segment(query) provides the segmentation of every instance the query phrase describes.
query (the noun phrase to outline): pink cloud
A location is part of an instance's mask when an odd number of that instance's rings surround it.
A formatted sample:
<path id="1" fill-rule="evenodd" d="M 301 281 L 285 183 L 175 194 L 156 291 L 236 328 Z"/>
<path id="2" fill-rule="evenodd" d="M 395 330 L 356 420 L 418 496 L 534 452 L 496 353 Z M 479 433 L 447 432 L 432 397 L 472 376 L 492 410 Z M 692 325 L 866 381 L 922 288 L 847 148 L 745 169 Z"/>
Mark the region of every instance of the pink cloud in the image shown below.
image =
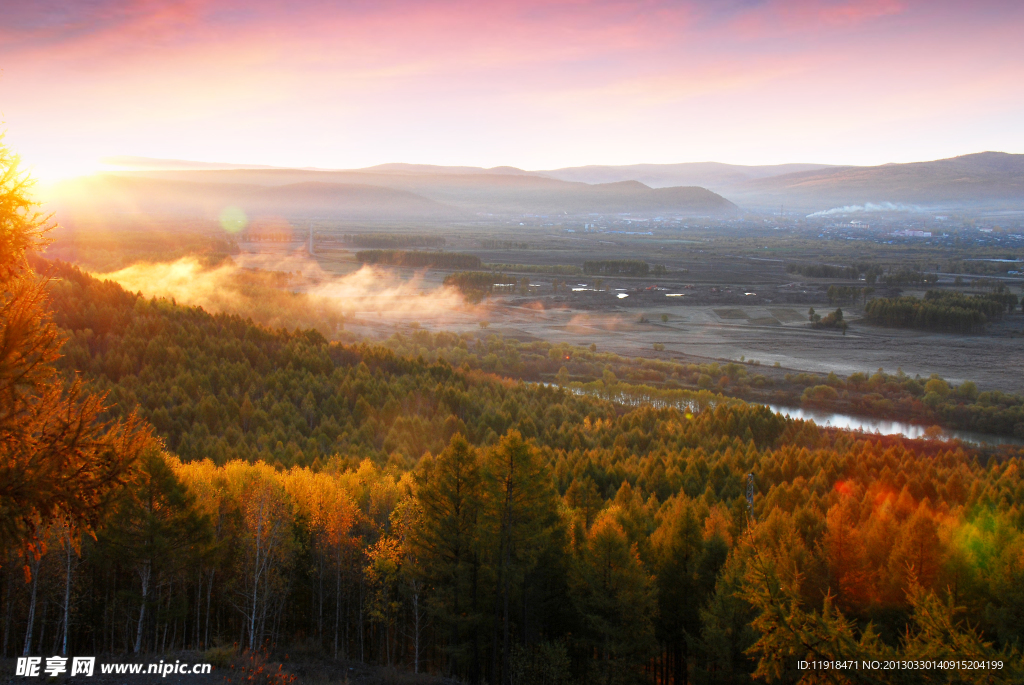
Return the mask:
<path id="1" fill-rule="evenodd" d="M 598 129 L 630 131 L 630 121 L 643 121 L 652 141 L 671 138 L 681 124 L 721 131 L 721 140 L 746 136 L 751 147 L 763 144 L 765 122 L 808 121 L 808 101 L 882 103 L 895 110 L 916 111 L 920 101 L 951 114 L 961 107 L 957 93 L 969 93 L 975 110 L 993 112 L 1024 107 L 1024 97 L 1011 85 L 1021 74 L 1024 57 L 1013 47 L 1024 27 L 1024 8 L 1018 3 L 983 1 L 968 7 L 950 0 L 771 0 L 748 2 L 569 0 L 555 1 L 382 0 L 378 2 L 281 2 L 267 0 L 40 2 L 18 3 L 0 27 L 0 100 L 13 137 L 24 129 L 39 148 L 87 140 L 108 154 L 192 153 L 201 146 L 214 158 L 246 152 L 254 162 L 269 149 L 246 146 L 246 140 L 280 138 L 280 150 L 323 150 L 329 140 L 338 165 L 345 165 L 344 151 L 382 149 L 391 161 L 404 155 L 387 147 L 400 131 L 409 145 L 417 144 L 412 133 L 446 137 L 437 147 L 478 155 L 482 145 L 504 155 L 497 139 L 521 141 L 509 149 L 567 150 L 566 155 L 589 153 L 579 123 Z M 635 160 L 665 152 L 653 143 L 635 152 Z M 840 104 L 830 121 L 846 120 Z M 434 154 L 433 140 L 421 154 Z"/>
<path id="2" fill-rule="evenodd" d="M 730 30 L 735 32 L 736 37 L 749 40 L 799 36 L 812 37 L 819 32 L 826 32 L 832 36 L 874 24 L 881 20 L 903 14 L 908 10 L 906 3 L 894 0 L 777 0 L 762 4 L 747 11 L 737 14 L 729 24 Z"/>

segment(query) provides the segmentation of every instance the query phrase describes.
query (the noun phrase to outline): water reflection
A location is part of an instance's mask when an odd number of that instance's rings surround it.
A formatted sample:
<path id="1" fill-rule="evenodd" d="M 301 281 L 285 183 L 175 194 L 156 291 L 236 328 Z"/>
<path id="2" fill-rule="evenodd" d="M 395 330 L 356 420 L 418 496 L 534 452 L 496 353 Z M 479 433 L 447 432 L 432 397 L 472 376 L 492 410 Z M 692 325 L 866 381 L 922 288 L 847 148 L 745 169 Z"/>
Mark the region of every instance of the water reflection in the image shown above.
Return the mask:
<path id="1" fill-rule="evenodd" d="M 811 420 L 818 425 L 885 435 L 900 435 L 908 438 L 917 439 L 925 437 L 926 427 L 903 422 L 878 419 L 807 409 L 768 404 L 768 406 L 773 412 L 796 419 Z M 948 439 L 958 439 L 965 443 L 997 445 L 1023 445 L 1024 440 L 1014 438 L 962 430 L 943 429 L 943 438 Z"/>
<path id="2" fill-rule="evenodd" d="M 820 426 L 881 435 L 898 435 L 912 439 L 926 438 L 927 427 L 910 423 L 871 418 L 781 405 L 764 404 L 775 413 L 795 419 L 809 420 Z M 698 411 L 702 409 L 690 401 L 670 401 L 642 393 L 624 393 L 620 391 L 601 391 L 594 389 L 589 390 L 581 387 L 562 386 L 565 390 L 581 395 L 591 395 L 622 404 L 633 406 L 649 405 L 657 408 L 672 407 L 682 411 Z M 962 430 L 942 429 L 941 440 L 957 439 L 964 443 L 976 445 L 1024 445 L 1024 439 Z M 540 382 L 540 385 L 559 387 L 555 384 Z"/>

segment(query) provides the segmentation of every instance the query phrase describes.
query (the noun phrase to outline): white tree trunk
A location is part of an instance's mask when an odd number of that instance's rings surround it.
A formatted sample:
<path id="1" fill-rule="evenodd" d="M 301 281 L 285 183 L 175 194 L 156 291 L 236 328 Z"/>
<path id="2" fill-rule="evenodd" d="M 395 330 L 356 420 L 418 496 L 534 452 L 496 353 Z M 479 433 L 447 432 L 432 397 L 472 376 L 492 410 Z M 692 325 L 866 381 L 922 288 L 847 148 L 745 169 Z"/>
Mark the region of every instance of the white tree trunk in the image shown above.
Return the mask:
<path id="1" fill-rule="evenodd" d="M 73 548 L 70 537 L 70 530 L 67 530 L 64 540 L 65 550 L 66 573 L 64 598 L 63 607 L 63 633 L 61 654 L 66 657 L 68 653 L 69 619 L 73 568 Z"/>
<path id="2" fill-rule="evenodd" d="M 32 584 L 25 640 L 23 652 L 23 656 L 30 656 L 31 652 L 35 613 L 37 597 L 38 578 L 40 563 L 41 560 L 37 559 L 33 564 L 32 573 Z"/>
<path id="3" fill-rule="evenodd" d="M 140 572 L 142 584 L 142 603 L 138 620 L 136 637 L 134 647 L 134 653 L 138 654 L 141 650 L 141 646 L 144 623 L 151 573 L 151 564 L 147 561 Z"/>

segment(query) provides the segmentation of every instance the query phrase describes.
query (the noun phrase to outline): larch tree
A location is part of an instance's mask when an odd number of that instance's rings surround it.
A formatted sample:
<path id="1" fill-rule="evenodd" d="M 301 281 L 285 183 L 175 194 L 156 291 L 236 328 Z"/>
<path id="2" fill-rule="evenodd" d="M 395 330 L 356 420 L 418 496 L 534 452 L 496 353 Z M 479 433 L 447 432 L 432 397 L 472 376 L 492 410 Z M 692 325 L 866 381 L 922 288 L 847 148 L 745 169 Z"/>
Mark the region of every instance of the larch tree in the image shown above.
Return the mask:
<path id="1" fill-rule="evenodd" d="M 615 507 L 603 511 L 589 531 L 572 572 L 570 583 L 575 603 L 587 626 L 587 643 L 594 657 L 600 680 L 606 684 L 634 681 L 643 663 L 651 654 L 654 644 L 653 616 L 657 612 L 652 578 L 643 567 L 635 544 L 631 544 L 625 532 L 617 521 Z"/>
<path id="2" fill-rule="evenodd" d="M 132 465 L 152 439 L 150 429 L 133 413 L 121 422 L 103 422 L 104 397 L 90 393 L 76 380 L 65 382 L 54 368 L 64 339 L 49 318 L 46 290 L 47 280 L 35 274 L 27 262 L 26 253 L 45 246 L 45 234 L 53 225 L 51 217 L 42 213 L 31 195 L 33 182 L 27 173 L 20 170 L 18 157 L 5 146 L 0 136 L 0 559 L 7 558 L 7 551 L 18 550 L 26 557 L 42 553 L 39 531 L 58 519 L 73 520 L 81 532 L 91 533 L 110 505 L 111 495 L 129 480 Z"/>
<path id="3" fill-rule="evenodd" d="M 574 509 L 578 510 L 582 517 L 584 529 L 588 529 L 605 502 L 598 491 L 597 486 L 589 475 L 585 475 L 579 478 L 573 479 L 567 490 L 564 498 L 567 504 Z"/>
<path id="4" fill-rule="evenodd" d="M 657 573 L 657 593 L 660 612 L 657 622 L 659 639 L 666 645 L 672 666 L 674 683 L 688 683 L 689 646 L 699 638 L 701 626 L 700 610 L 714 586 L 714 575 L 709 579 L 702 574 L 705 551 L 702 516 L 693 501 L 682 494 L 668 504 L 661 524 L 652 537 L 654 562 Z"/>
<path id="5" fill-rule="evenodd" d="M 486 534 L 491 535 L 491 560 L 497 581 L 493 667 L 500 669 L 502 683 L 510 683 L 511 630 L 513 597 L 520 591 L 525 577 L 533 568 L 556 521 L 554 492 L 548 470 L 535 446 L 525 441 L 518 431 L 512 430 L 507 433 L 486 456 L 484 511 Z"/>
<path id="6" fill-rule="evenodd" d="M 742 590 L 738 594 L 758 612 L 751 624 L 758 636 L 755 642 L 745 651 L 758 660 L 753 676 L 769 683 L 797 681 L 829 683 L 850 682 L 846 679 L 849 675 L 855 683 L 881 683 L 882 679 L 855 670 L 845 671 L 837 677 L 832 671 L 812 671 L 805 674 L 795 673 L 797 660 L 817 661 L 848 660 L 882 660 L 896 658 L 896 651 L 881 640 L 870 624 L 858 634 L 855 625 L 835 608 L 832 595 L 826 595 L 821 612 L 807 606 L 801 592 L 802 575 L 793 560 L 784 552 L 758 550 L 752 537 L 743 541 L 749 554 Z"/>
<path id="7" fill-rule="evenodd" d="M 478 656 L 467 642 L 477 643 L 469 639 L 472 625 L 478 620 L 479 551 L 477 537 L 483 483 L 477 451 L 459 434 L 454 436 L 445 450 L 435 458 L 424 460 L 419 478 L 418 497 L 421 510 L 421 524 L 413 532 L 411 543 L 417 551 L 425 580 L 433 588 L 429 610 L 448 631 L 448 651 L 451 673 L 463 676 L 469 658 L 475 672 Z"/>
<path id="8" fill-rule="evenodd" d="M 937 527 L 933 516 L 926 503 L 922 502 L 902 527 L 900 536 L 889 559 L 889 568 L 892 580 L 905 592 L 915 583 L 931 590 L 938 575 L 941 550 Z"/>
<path id="9" fill-rule="evenodd" d="M 829 588 L 835 597 L 836 605 L 841 609 L 852 614 L 860 608 L 868 606 L 872 598 L 866 550 L 856 516 L 857 502 L 852 497 L 847 497 L 829 509 L 826 520 L 827 528 L 821 541 L 823 558 L 827 560 Z"/>
<path id="10" fill-rule="evenodd" d="M 210 520 L 195 506 L 195 495 L 187 490 L 162 455 L 154 449 L 144 454 L 130 487 L 123 490 L 116 510 L 107 523 L 100 538 L 110 552 L 131 565 L 138 577 L 140 590 L 140 604 L 135 621 L 136 627 L 133 649 L 136 654 L 142 650 L 152 601 L 151 593 L 162 578 L 184 566 L 191 556 L 186 553 L 190 548 L 207 543 L 211 537 Z"/>

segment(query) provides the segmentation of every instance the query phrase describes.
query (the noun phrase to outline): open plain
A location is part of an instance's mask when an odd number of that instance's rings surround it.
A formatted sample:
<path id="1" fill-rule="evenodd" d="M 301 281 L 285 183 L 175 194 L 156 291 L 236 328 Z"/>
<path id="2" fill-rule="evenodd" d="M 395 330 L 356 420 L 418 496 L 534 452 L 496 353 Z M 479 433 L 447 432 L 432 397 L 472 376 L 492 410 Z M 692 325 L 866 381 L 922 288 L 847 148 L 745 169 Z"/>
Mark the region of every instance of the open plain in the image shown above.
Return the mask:
<path id="1" fill-rule="evenodd" d="M 438 310 L 383 304 L 373 297 L 365 309 L 356 301 L 349 303 L 345 331 L 377 340 L 410 327 L 566 343 L 596 347 L 630 357 L 669 358 L 690 362 L 756 360 L 764 373 L 799 372 L 848 374 L 882 370 L 926 377 L 937 374 L 955 383 L 974 380 L 981 388 L 1024 393 L 1024 340 L 1024 318 L 1019 309 L 988 325 L 983 332 L 960 334 L 882 327 L 863 319 L 863 302 L 840 304 L 849 327 L 844 331 L 812 328 L 807 313 L 813 306 L 821 315 L 836 308 L 827 295 L 830 285 L 864 288 L 864 281 L 806 278 L 786 273 L 786 264 L 813 260 L 813 251 L 765 239 L 760 251 L 783 254 L 772 258 L 753 256 L 749 247 L 733 250 L 706 236 L 689 240 L 598 234 L 578 239 L 572 234 L 548 232 L 526 232 L 539 248 L 519 251 L 474 249 L 481 241 L 461 231 L 447 236 L 454 249 L 479 256 L 485 264 L 519 265 L 523 274 L 507 268 L 506 279 L 518 282 L 515 292 L 493 291 L 478 303 Z M 236 260 L 241 264 L 266 264 L 266 257 L 311 259 L 306 266 L 323 272 L 295 288 L 317 287 L 322 280 L 358 272 L 357 249 L 326 243 L 309 258 L 305 243 L 243 244 Z M 616 256 L 625 253 L 668 265 L 666 276 L 639 278 L 525 273 L 529 266 L 579 265 L 583 258 Z M 397 281 L 408 283 L 424 296 L 441 290 L 449 270 L 379 266 L 382 289 Z M 878 285 L 877 294 L 924 296 L 927 289 L 921 286 L 901 288 Z M 835 263 L 846 255 L 827 254 L 832 245 L 822 239 L 820 260 Z M 957 273 L 941 275 L 935 288 L 953 289 Z M 1015 291 L 1020 279 L 1007 278 Z"/>

